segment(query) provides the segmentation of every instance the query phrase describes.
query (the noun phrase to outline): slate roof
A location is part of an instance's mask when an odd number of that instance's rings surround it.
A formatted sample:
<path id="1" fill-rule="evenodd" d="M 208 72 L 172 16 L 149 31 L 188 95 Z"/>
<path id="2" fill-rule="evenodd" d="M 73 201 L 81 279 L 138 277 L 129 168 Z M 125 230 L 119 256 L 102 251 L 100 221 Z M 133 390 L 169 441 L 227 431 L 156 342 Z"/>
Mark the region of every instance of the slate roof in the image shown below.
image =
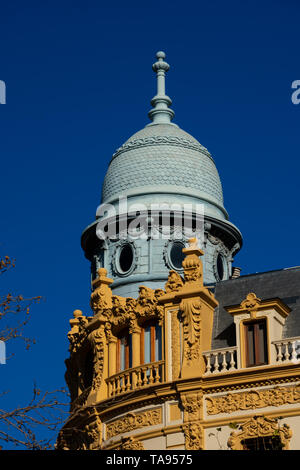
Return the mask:
<path id="1" fill-rule="evenodd" d="M 249 292 L 254 292 L 260 299 L 265 300 L 273 298 L 280 298 L 283 302 L 289 306 L 292 310 L 286 320 L 283 332 L 283 338 L 300 336 L 300 267 L 296 267 L 273 271 L 253 274 L 239 277 L 239 278 L 220 282 L 215 285 L 214 293 L 219 303 L 214 314 L 212 349 L 227 347 L 236 345 L 235 328 L 232 316 L 225 310 L 224 306 L 236 305 L 241 303 Z"/>

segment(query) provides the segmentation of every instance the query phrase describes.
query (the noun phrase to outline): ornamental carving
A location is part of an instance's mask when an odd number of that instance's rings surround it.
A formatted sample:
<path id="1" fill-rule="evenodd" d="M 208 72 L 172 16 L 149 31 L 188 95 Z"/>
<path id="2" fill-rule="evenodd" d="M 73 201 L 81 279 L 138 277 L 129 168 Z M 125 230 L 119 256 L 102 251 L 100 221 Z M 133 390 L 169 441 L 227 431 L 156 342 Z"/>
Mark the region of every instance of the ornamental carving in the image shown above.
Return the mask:
<path id="1" fill-rule="evenodd" d="M 105 268 L 100 268 L 98 271 L 98 275 L 97 279 L 93 281 L 93 286 L 96 289 L 92 292 L 90 301 L 91 307 L 95 314 L 104 313 L 106 309 L 112 309 L 112 292 L 109 286 L 113 281 L 113 280 L 106 277 L 107 271 Z"/>
<path id="2" fill-rule="evenodd" d="M 174 380 L 178 378 L 180 374 L 180 362 L 181 364 L 180 356 L 180 333 L 179 326 L 178 311 L 176 310 L 171 312 L 171 322 L 172 340 L 171 344 L 172 356 L 172 379 Z"/>
<path id="3" fill-rule="evenodd" d="M 169 273 L 168 279 L 166 284 L 165 285 L 165 290 L 167 293 L 172 292 L 178 291 L 182 288 L 184 284 L 182 279 L 181 277 L 176 271 L 172 270 Z"/>
<path id="4" fill-rule="evenodd" d="M 190 238 L 188 241 L 189 245 L 188 248 L 185 248 L 181 251 L 186 255 L 184 260 L 183 260 L 182 264 L 184 271 L 184 279 L 186 284 L 195 283 L 199 284 L 201 287 L 203 284 L 203 270 L 202 263 L 199 257 L 205 253 L 199 248 L 198 243 L 196 238 Z"/>
<path id="5" fill-rule="evenodd" d="M 185 449 L 188 450 L 202 450 L 203 448 L 203 427 L 199 424 L 201 423 L 193 422 L 183 426 L 183 429 L 185 437 Z"/>
<path id="6" fill-rule="evenodd" d="M 152 136 L 150 137 L 140 138 L 127 142 L 117 149 L 115 153 L 113 154 L 112 159 L 121 153 L 127 151 L 137 148 L 154 145 L 174 145 L 177 147 L 182 147 L 187 148 L 198 151 L 206 155 L 212 159 L 212 158 L 208 150 L 199 143 L 181 137 L 175 136 Z"/>
<path id="7" fill-rule="evenodd" d="M 292 436 L 292 432 L 287 424 L 280 426 L 277 419 L 272 419 L 267 417 L 261 416 L 255 416 L 240 426 L 241 431 L 235 431 L 231 432 L 230 436 L 227 443 L 229 447 L 233 450 L 243 450 L 243 440 L 248 439 L 262 437 L 275 436 L 279 436 L 284 450 L 289 450 L 289 443 Z"/>
<path id="8" fill-rule="evenodd" d="M 200 344 L 201 322 L 201 304 L 199 300 L 192 298 L 187 299 L 183 299 L 180 304 L 180 310 L 183 323 L 184 349 L 184 355 L 188 362 L 200 358 Z"/>
<path id="9" fill-rule="evenodd" d="M 94 421 L 90 422 L 81 429 L 77 427 L 71 428 L 63 429 L 59 432 L 56 444 L 56 450 L 90 450 L 95 449 L 100 447 L 101 439 L 101 421 L 97 413 L 96 413 Z"/>
<path id="10" fill-rule="evenodd" d="M 159 424 L 162 422 L 162 411 L 161 407 L 156 409 L 148 410 L 144 412 L 136 414 L 134 413 L 129 413 L 125 416 L 117 420 L 106 425 L 106 438 L 109 439 L 119 434 L 123 434 L 130 431 L 147 426 L 151 426 Z"/>
<path id="11" fill-rule="evenodd" d="M 104 350 L 106 339 L 106 337 L 103 326 L 98 329 L 91 332 L 88 338 L 93 348 L 94 356 L 94 372 L 92 386 L 93 390 L 99 389 L 102 381 L 104 362 Z"/>
<path id="12" fill-rule="evenodd" d="M 131 437 L 123 438 L 122 439 L 121 444 L 118 448 L 117 446 L 117 450 L 145 450 L 142 442 L 136 439 L 132 436 Z"/>
<path id="13" fill-rule="evenodd" d="M 76 352 L 81 346 L 85 340 L 87 336 L 86 328 L 85 328 L 88 323 L 87 319 L 80 310 L 75 310 L 73 313 L 74 319 L 73 317 L 70 321 L 71 330 L 68 333 L 68 337 L 70 344 L 69 349 L 71 353 Z"/>
<path id="14" fill-rule="evenodd" d="M 222 413 L 231 413 L 235 411 L 262 408 L 272 406 L 278 407 L 287 404 L 300 403 L 300 383 L 294 386 L 284 387 L 277 387 L 270 389 L 265 389 L 259 391 L 255 390 L 239 393 L 229 393 L 226 395 L 215 397 L 210 397 L 206 398 L 207 411 L 208 415 L 214 415 Z"/>
<path id="15" fill-rule="evenodd" d="M 204 392 L 200 391 L 199 392 L 190 394 L 187 394 L 181 395 L 181 400 L 182 406 L 184 410 L 184 420 L 186 421 L 190 421 L 200 419 L 201 417 L 203 407 L 202 405 L 203 393 Z"/>
<path id="16" fill-rule="evenodd" d="M 139 295 L 136 306 L 135 311 L 136 314 L 139 319 L 145 319 L 158 318 L 160 324 L 162 324 L 163 318 L 163 307 L 158 304 L 159 297 L 164 293 L 161 289 L 154 290 L 150 288 L 143 286 L 139 286 Z"/>
<path id="17" fill-rule="evenodd" d="M 249 293 L 246 297 L 246 299 L 241 302 L 240 306 L 245 309 L 250 310 L 256 310 L 260 305 L 261 299 L 258 298 L 255 293 Z"/>

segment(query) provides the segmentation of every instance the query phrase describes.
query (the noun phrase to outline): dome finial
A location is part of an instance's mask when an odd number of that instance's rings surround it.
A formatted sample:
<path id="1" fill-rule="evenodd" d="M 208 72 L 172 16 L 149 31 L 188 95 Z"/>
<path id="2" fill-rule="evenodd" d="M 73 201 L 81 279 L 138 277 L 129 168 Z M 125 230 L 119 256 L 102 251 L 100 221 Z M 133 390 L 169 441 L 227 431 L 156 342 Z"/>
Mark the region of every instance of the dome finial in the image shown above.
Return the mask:
<path id="1" fill-rule="evenodd" d="M 165 94 L 165 73 L 170 69 L 169 64 L 164 61 L 166 54 L 160 50 L 156 55 L 158 60 L 154 63 L 152 67 L 153 71 L 157 73 L 157 93 L 150 102 L 153 108 L 148 114 L 150 119 L 153 121 L 150 125 L 157 124 L 170 124 L 174 116 L 174 111 L 168 108 L 172 104 L 172 100 Z"/>

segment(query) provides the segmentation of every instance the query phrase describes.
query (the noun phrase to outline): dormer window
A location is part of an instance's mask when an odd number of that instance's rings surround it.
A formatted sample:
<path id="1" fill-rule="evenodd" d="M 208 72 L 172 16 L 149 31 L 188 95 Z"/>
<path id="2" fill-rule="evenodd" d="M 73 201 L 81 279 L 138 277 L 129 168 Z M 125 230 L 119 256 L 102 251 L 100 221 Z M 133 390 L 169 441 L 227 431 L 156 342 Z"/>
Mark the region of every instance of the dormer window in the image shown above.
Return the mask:
<path id="1" fill-rule="evenodd" d="M 263 365 L 268 363 L 267 338 L 267 332 L 266 321 L 267 320 L 263 319 L 258 321 L 248 323 L 244 323 L 245 335 L 245 341 L 246 363 L 247 367 Z"/>
<path id="2" fill-rule="evenodd" d="M 275 345 L 276 341 L 282 340 L 283 329 L 286 318 L 290 312 L 290 308 L 278 298 L 267 299 L 263 300 L 257 297 L 255 293 L 250 292 L 240 304 L 224 307 L 233 317 L 236 328 L 236 343 L 238 352 L 237 357 L 237 368 L 254 367 L 269 364 L 276 364 L 277 352 Z"/>

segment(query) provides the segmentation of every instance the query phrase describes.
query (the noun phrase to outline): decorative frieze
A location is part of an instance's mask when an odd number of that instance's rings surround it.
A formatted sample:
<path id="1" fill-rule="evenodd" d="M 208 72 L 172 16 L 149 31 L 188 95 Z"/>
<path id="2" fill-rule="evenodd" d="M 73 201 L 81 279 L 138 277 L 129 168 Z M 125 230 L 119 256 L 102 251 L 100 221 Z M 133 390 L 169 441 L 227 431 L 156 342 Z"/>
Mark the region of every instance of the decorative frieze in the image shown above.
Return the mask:
<path id="1" fill-rule="evenodd" d="M 117 149 L 112 158 L 113 159 L 118 155 L 123 152 L 124 152 L 142 147 L 156 145 L 164 145 L 180 147 L 186 148 L 201 152 L 207 156 L 212 159 L 212 158 L 208 150 L 199 143 L 193 140 L 193 141 L 183 137 L 173 136 L 168 136 L 162 135 L 160 136 L 150 136 L 133 140 L 126 142 L 121 147 Z"/>
<path id="2" fill-rule="evenodd" d="M 109 439 L 117 435 L 122 434 L 140 428 L 148 426 L 153 426 L 162 423 L 162 408 L 157 408 L 155 409 L 149 410 L 139 413 L 129 413 L 125 416 L 114 421 L 106 425 L 106 439 Z"/>
<path id="3" fill-rule="evenodd" d="M 207 415 L 214 415 L 222 413 L 232 413 L 237 411 L 262 408 L 270 406 L 274 406 L 276 407 L 288 404 L 300 403 L 300 384 L 287 387 L 277 387 L 270 389 L 245 391 L 241 393 L 229 393 L 225 395 L 214 397 L 206 397 Z"/>

